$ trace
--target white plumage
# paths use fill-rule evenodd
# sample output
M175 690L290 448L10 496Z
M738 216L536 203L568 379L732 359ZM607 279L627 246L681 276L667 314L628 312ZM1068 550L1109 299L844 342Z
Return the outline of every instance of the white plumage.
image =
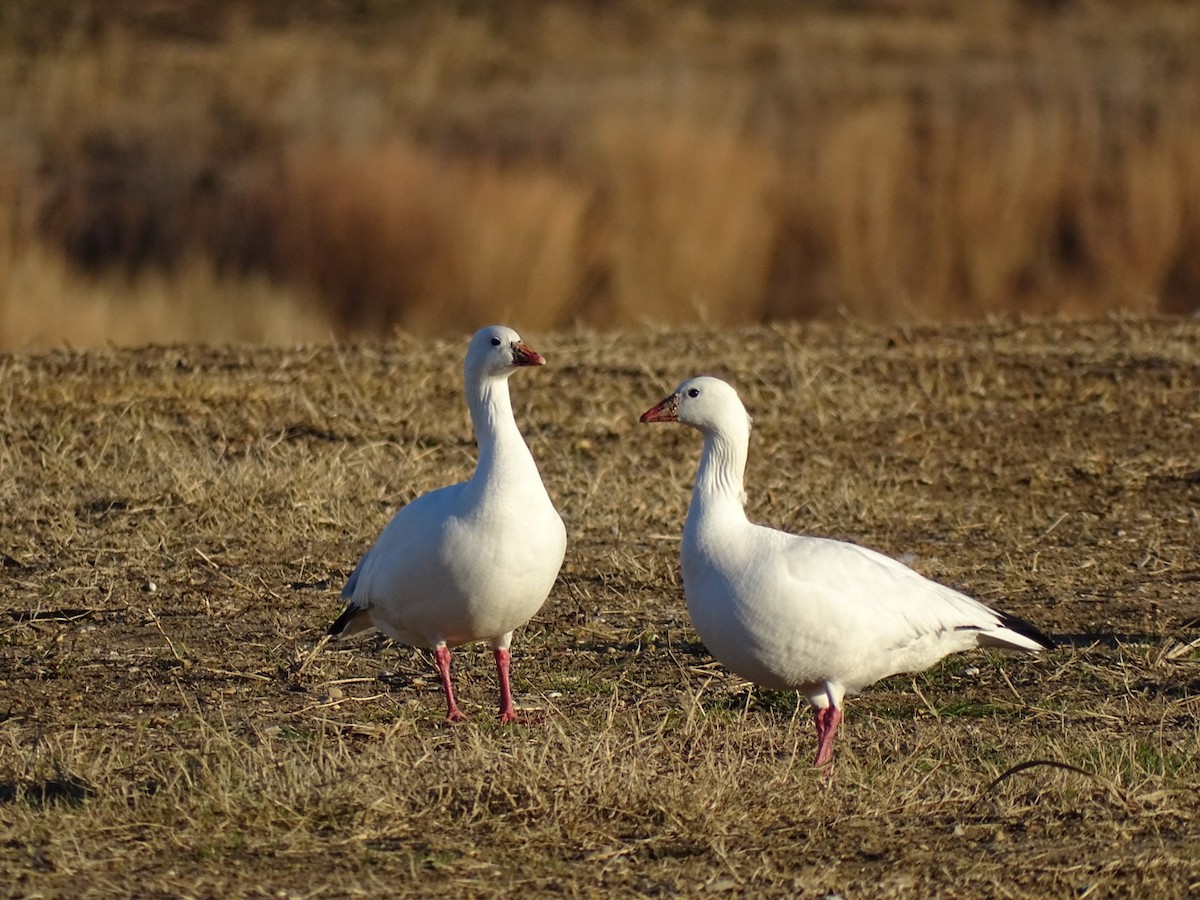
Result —
M743 484L751 422L735 390L719 378L699 377L684 382L675 392L642 415L642 422L678 421L702 432L704 444L683 535L681 561L687 607L696 631L717 660L735 673L766 688L798 690L815 709L818 738L817 767L829 762L844 696L892 674L925 670L948 654L981 646L1036 651L1054 644L1030 624L994 610L965 595L927 579L898 562L874 551L840 541L794 535L748 522L744 510Z
M525 345L515 330L493 325L474 334L463 362L466 396L480 456L471 479L424 494L399 510L355 568L341 594L349 603L329 632L340 638L374 626L400 643L434 649L447 703L447 721L465 720L456 703L450 677L450 647L487 639L494 650L500 686L500 721L517 721L509 683L510 646L514 630L529 621L547 599L563 561L566 544L565 526L546 492L534 460L517 427L511 405L508 379L518 367L544 364L545 360Z

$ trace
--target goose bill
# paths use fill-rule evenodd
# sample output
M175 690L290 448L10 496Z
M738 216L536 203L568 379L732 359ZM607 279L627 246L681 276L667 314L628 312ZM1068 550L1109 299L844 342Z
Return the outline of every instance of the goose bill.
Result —
M672 394L641 415L639 421L643 423L660 422L670 422L677 421L677 410L679 399L678 394Z
M530 348L523 342L516 342L512 348L514 365L519 366L531 366L546 365L546 360L540 354Z

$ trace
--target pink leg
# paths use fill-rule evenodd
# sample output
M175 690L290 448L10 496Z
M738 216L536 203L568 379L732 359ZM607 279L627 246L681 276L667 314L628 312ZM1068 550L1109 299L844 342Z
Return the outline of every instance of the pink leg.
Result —
M509 649L495 649L494 654L498 674L500 695L499 721L503 724L515 723L523 720L515 713L510 683L510 661L511 655Z
M437 665L447 703L447 713L446 720L448 724L452 724L467 721L467 717L458 707L455 700L450 676L451 650L443 643L437 647L435 651Z
M815 718L818 740L818 747L814 767L820 768L828 764L831 760L835 733L842 718L841 710L833 705L815 710Z

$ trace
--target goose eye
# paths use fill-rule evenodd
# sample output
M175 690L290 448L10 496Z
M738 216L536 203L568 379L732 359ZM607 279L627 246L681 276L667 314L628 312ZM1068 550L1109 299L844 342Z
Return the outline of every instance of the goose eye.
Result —
M687 393L689 397L693 398L698 397L700 393L699 389L695 388L690 388Z
M497 337L493 337L491 340L491 346L500 346L501 340Z

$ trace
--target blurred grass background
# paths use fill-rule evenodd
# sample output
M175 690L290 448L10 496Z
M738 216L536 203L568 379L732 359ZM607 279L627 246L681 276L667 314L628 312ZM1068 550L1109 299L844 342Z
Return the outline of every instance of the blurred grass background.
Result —
M1007 313L1095 316L1111 311L1193 313L1200 303L1200 4L1181 0L753 0L744 3L468 2L209 0L10 0L0 7L0 347L189 340L297 341L403 329L420 333L462 332L498 319L533 330L707 321L711 326L841 314L881 320L964 319Z

